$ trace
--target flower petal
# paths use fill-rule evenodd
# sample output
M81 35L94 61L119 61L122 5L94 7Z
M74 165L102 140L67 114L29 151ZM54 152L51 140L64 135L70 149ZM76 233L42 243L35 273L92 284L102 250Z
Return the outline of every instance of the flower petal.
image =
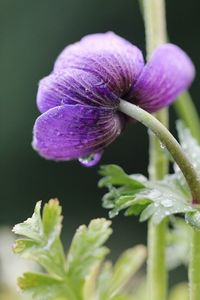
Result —
M106 83L105 84L99 76L95 75L90 72L78 69L71 68L67 68L56 73L52 73L52 74L44 78L40 81L39 86L37 97L37 104L39 109L42 113L54 107L59 106L65 104L84 104L88 105L97 106L111 107L113 108L117 106L119 102L119 100L117 96L111 92Z
M81 41L69 46L64 49L55 62L54 72L65 68L72 67L83 69L93 73L101 77L103 81L116 95L121 97L129 91L131 85L136 81L144 66L144 60L141 51L136 47L124 39L111 32L101 34L94 34L84 37Z
M112 109L108 108L100 108L84 105L64 105L62 106L56 107L49 110L40 116L36 121L34 128L34 134L33 145L34 149L38 151L40 155L48 159L59 160L69 160L88 156L88 155L100 152L116 138L120 134L122 129L124 126L124 122L123 117Z
M129 96L129 100L138 105L144 109L150 112L154 112L168 105L183 91L188 88L194 78L195 72L194 66L192 62L185 52L178 47L172 44L166 44L157 48L154 52L150 60L144 68L137 81L133 86Z

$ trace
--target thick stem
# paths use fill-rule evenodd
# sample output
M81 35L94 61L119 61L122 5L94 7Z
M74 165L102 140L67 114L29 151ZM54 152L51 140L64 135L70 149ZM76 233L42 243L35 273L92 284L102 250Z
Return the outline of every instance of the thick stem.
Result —
M166 43L167 38L166 27L165 5L165 1L163 0L143 0L143 5L144 17L146 36L146 44L147 56L149 57L156 47L161 44Z
M166 243L165 236L166 238L166 230L167 222L164 220L161 224L155 225L150 220L148 227L148 258L147 271L148 293L149 300L165 300L167 295L167 277L165 253ZM141 7L143 12L146 35L146 42L147 58L149 58L156 47L166 42L167 38L166 29L165 6L165 0L143 0ZM150 144L149 155L150 153L149 168L149 177L153 180L158 180L163 178L168 172L168 160L160 146L160 142L154 134L149 134ZM154 115L168 128L168 110L165 109Z
M193 229L192 243L191 252L190 264L189 271L189 277L190 285L189 283L190 295L190 300L199 300L200 298L200 231Z
M184 175L191 191L193 198L200 204L200 179L198 175L179 144L165 126L152 115L139 107L129 102L120 99L119 110L130 117L135 119L143 124L153 132L159 139L163 146L165 146L180 168Z
M148 262L148 277L149 275L148 282L148 300L159 299L166 299L167 295L166 283L167 281L167 272L165 272L166 266L165 254L166 236L166 226L167 220L165 219L158 225L153 224L151 220L149 221L148 230L148 257L149 255Z

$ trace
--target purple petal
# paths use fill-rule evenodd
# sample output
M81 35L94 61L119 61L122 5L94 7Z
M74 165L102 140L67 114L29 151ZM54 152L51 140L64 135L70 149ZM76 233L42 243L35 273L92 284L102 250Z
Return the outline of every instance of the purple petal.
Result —
M63 105L63 106L52 108L40 116L36 121L34 128L34 133L33 146L40 154L42 156L48 159L59 160L69 160L87 156L91 154L100 152L116 138L120 134L122 129L124 126L124 121L121 116L112 109L108 108L100 108L88 106L76 105Z
M166 44L157 48L154 52L150 60L144 68L135 85L133 85L132 90L129 96L129 100L145 109L150 112L154 112L168 105L175 100L178 95L182 92L187 89L193 80L195 75L195 71L194 66L192 62L185 52L178 47L172 44Z
M72 67L86 70L100 77L107 86L119 97L121 97L129 91L131 85L136 81L144 66L143 56L140 50L136 47L124 39L111 32L101 34L94 34L84 37L81 41L67 47L63 51L56 60L54 68L54 72L65 68Z
M44 78L40 81L39 86L37 97L37 104L39 109L42 113L47 111L52 108L58 106L65 104L83 104L95 106L101 106L114 108L118 105L119 101L118 97L111 92L108 87L106 83L104 83L100 77L89 72L83 70L71 68L67 68L56 73L54 73Z

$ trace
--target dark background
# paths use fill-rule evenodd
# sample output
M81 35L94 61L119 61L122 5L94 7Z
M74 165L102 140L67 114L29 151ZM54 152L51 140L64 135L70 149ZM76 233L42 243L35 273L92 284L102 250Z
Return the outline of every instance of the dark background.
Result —
M67 45L78 40L86 34L111 30L133 42L145 52L144 33L143 23L136 0L121 1L117 0L23 0L0 0L0 99L1 103L0 127L1 189L0 212L0 225L8 224L12 225L25 219L31 215L36 201L41 199L45 201L52 197L58 197L63 207L64 221L64 240L68 244L76 227L83 223L88 223L91 218L102 216L107 217L107 212L101 206L101 198L104 192L97 188L98 174L98 167L87 169L83 167L76 161L59 163L42 159L31 147L32 129L35 120L39 114L36 107L35 98L39 79L46 75L51 71L54 60L61 50ZM193 59L197 69L200 69L200 54L199 32L200 22L199 13L200 5L199 1L175 0L171 1L167 0L167 10L168 28L171 41L185 49ZM146 129L139 124L134 124L127 129L120 138L106 149L101 164L115 163L120 165L128 172L146 174L148 161L148 140ZM124 249L138 243L146 243L146 224L139 224L137 218L127 218L122 215L113 220L114 233L109 243L115 258ZM198 106L198 88L199 74L192 87L191 91ZM173 274L175 282L185 277L185 273L180 277L180 271ZM174 120L172 111L171 129L174 129Z

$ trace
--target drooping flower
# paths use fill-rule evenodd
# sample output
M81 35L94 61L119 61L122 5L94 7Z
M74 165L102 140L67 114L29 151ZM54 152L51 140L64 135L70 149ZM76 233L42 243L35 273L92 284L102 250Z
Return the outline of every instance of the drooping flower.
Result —
M165 44L158 47L154 52L148 63L145 66L143 55L139 49L124 39L111 32L103 34L94 34L84 37L81 41L66 47L56 60L52 73L40 81L37 97L37 104L41 114L35 122L34 131L33 146L44 158L55 160L66 160L79 159L84 165L91 166L99 161L105 147L109 145L122 131L128 121L126 117L118 111L118 105L121 98L137 105L149 112L155 112L171 103L184 90L191 84L195 74L193 63L183 50L172 44Z

